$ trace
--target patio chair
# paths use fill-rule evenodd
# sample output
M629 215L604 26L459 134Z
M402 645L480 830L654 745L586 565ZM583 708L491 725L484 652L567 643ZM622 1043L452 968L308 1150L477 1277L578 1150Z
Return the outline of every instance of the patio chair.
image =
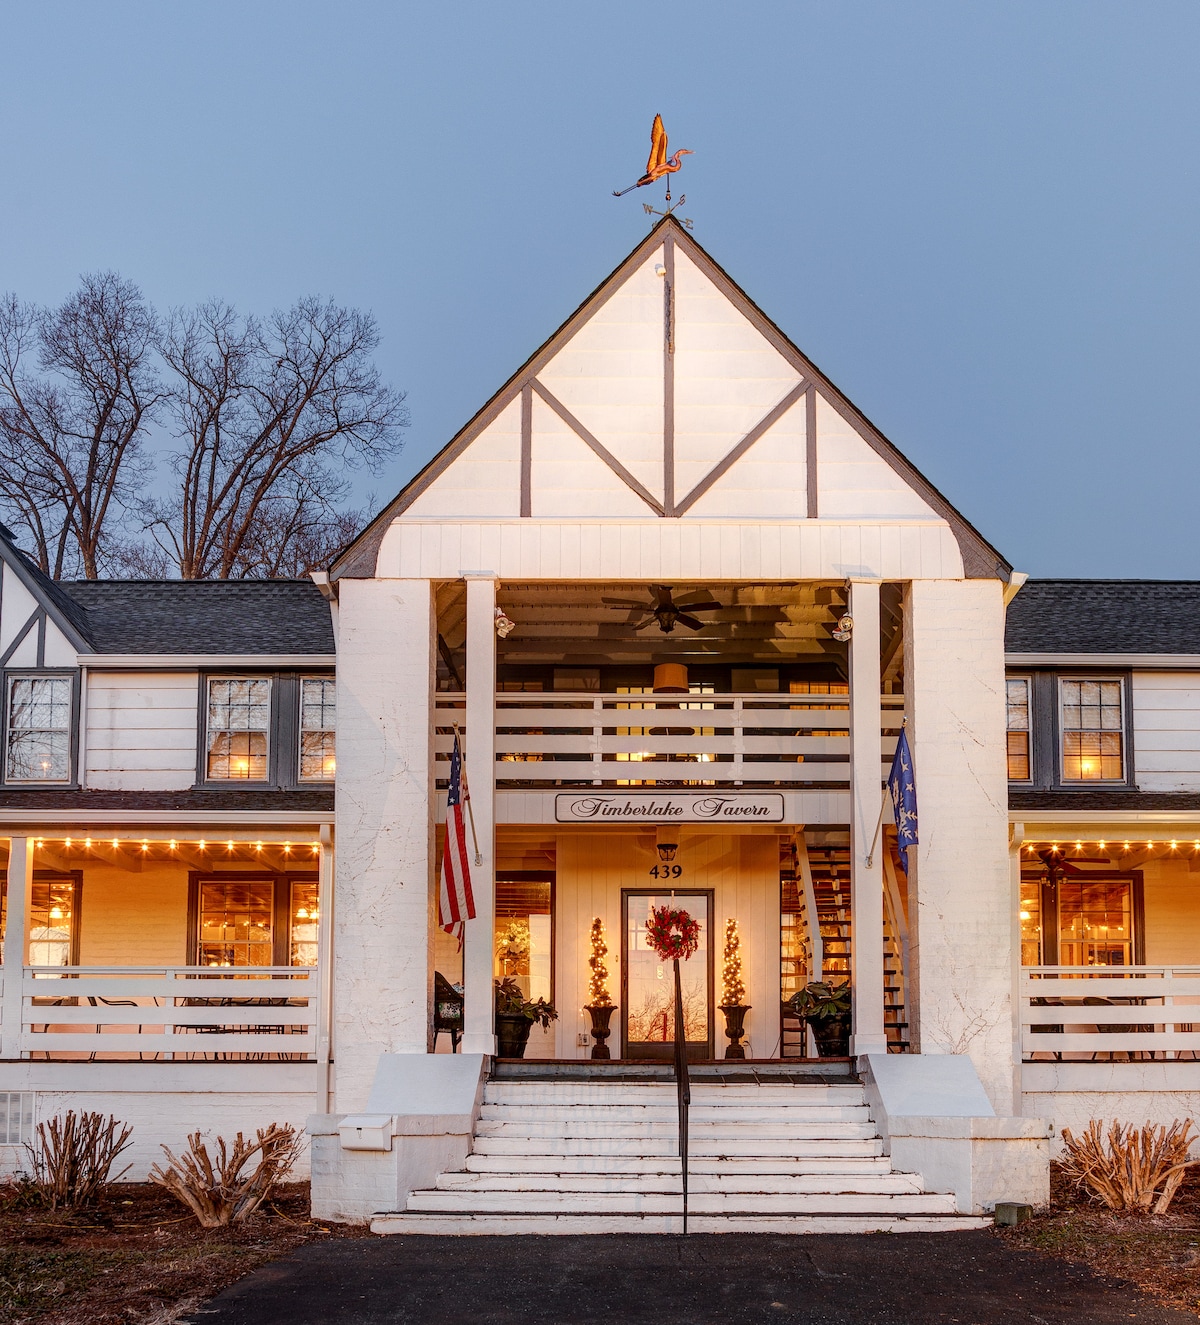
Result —
M464 995L454 987L440 972L434 972L434 1046L436 1051L437 1037L444 1030L450 1034L453 1054L458 1052L464 1024Z

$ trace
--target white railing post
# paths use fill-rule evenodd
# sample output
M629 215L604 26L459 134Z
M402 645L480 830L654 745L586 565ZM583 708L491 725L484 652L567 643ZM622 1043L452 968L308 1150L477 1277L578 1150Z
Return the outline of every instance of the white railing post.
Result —
M316 1034L316 1058L321 1067L321 1079L319 1087L319 1112L330 1112L332 1089L329 1067L332 1054L332 1031L333 905L334 861L331 824L322 824L319 831L320 851L318 889L317 962L316 978L305 983L315 984L315 990L310 991L308 1007L315 1015L313 1023Z
M601 785L603 778L603 739L604 711L602 698L596 696L592 703L593 713L590 746L591 760L595 768L596 775L593 779L593 785Z
M733 720L733 763L734 785L741 785L743 781L742 775L745 749L744 720L744 704L743 699L739 696L734 699L732 712Z
M34 858L34 839L14 836L10 840L7 892L7 918L3 949L3 1004L0 1010L0 1058L13 1059L21 1057L24 1002L24 970L29 911L31 904Z

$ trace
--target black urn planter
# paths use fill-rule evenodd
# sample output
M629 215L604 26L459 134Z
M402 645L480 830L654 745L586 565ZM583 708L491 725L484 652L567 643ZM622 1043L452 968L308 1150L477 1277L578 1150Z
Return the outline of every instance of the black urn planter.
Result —
M595 1042L591 1050L590 1058L594 1060L611 1060L611 1054L606 1042L610 1034L610 1020L616 1008L612 1003L607 1005L588 1005L586 1009L591 1017L591 1034Z
M533 1023L524 1015L497 1012L496 1017L497 1053L500 1058L523 1058Z
M720 1005L720 1009L725 1016L725 1032L729 1041L724 1054L725 1059L746 1059L745 1049L740 1042L745 1033L744 1023L746 1014L750 1009L749 1005Z
M836 1017L807 1019L815 1039L819 1057L845 1057L849 1055L849 1042L851 1026L851 1017L848 1014Z

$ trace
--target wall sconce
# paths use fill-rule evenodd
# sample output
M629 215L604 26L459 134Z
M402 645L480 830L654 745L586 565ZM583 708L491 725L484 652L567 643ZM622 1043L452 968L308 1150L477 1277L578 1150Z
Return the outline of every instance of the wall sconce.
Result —
M853 619L851 615L847 613L842 615L838 620L832 633L834 639L840 642L844 642L849 641L852 635L853 627Z
M495 612L495 626L496 632L499 638L503 639L507 637L515 627L515 622L507 616L501 607L497 606Z
M671 828L659 828L656 833L656 848L660 861L668 863L674 860L678 849L677 832Z

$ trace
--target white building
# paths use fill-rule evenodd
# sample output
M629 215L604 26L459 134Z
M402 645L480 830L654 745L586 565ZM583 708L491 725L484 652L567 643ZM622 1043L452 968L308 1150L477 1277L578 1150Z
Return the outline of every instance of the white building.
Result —
M1191 1112L1200 1088L1199 1037L1169 1010L1200 999L1200 925L1189 882L1200 858L1200 627L1192 628L1197 586L1051 582L1027 584L671 219L660 224L335 563L320 584L51 584L1 538L5 740L0 829L8 838L0 1065L0 1157L15 1168L32 1119L72 1105L108 1109L135 1123L140 1165L190 1131L309 1120L316 1209L331 1218L399 1211L381 1229L674 1228L680 1191L670 1060L670 975L644 944L647 906L672 895L703 923L702 950L683 969L693 1071L694 1227L945 1227L1005 1199L1045 1200L1050 1131L1094 1115L1165 1119ZM436 887L454 728L462 734L478 847L464 953L436 924ZM851 1057L820 1060L785 1000L818 977L853 983ZM507 975L560 1011L550 1030L533 1029L524 1065L495 1061L493 979ZM902 720L914 751L921 844L902 862L889 820L872 852L884 781ZM730 919L741 933L749 1070L731 1080L721 1002L721 944ZM614 1065L591 1059L587 940L598 917L608 937ZM434 972L466 990L462 1053L434 1031Z

